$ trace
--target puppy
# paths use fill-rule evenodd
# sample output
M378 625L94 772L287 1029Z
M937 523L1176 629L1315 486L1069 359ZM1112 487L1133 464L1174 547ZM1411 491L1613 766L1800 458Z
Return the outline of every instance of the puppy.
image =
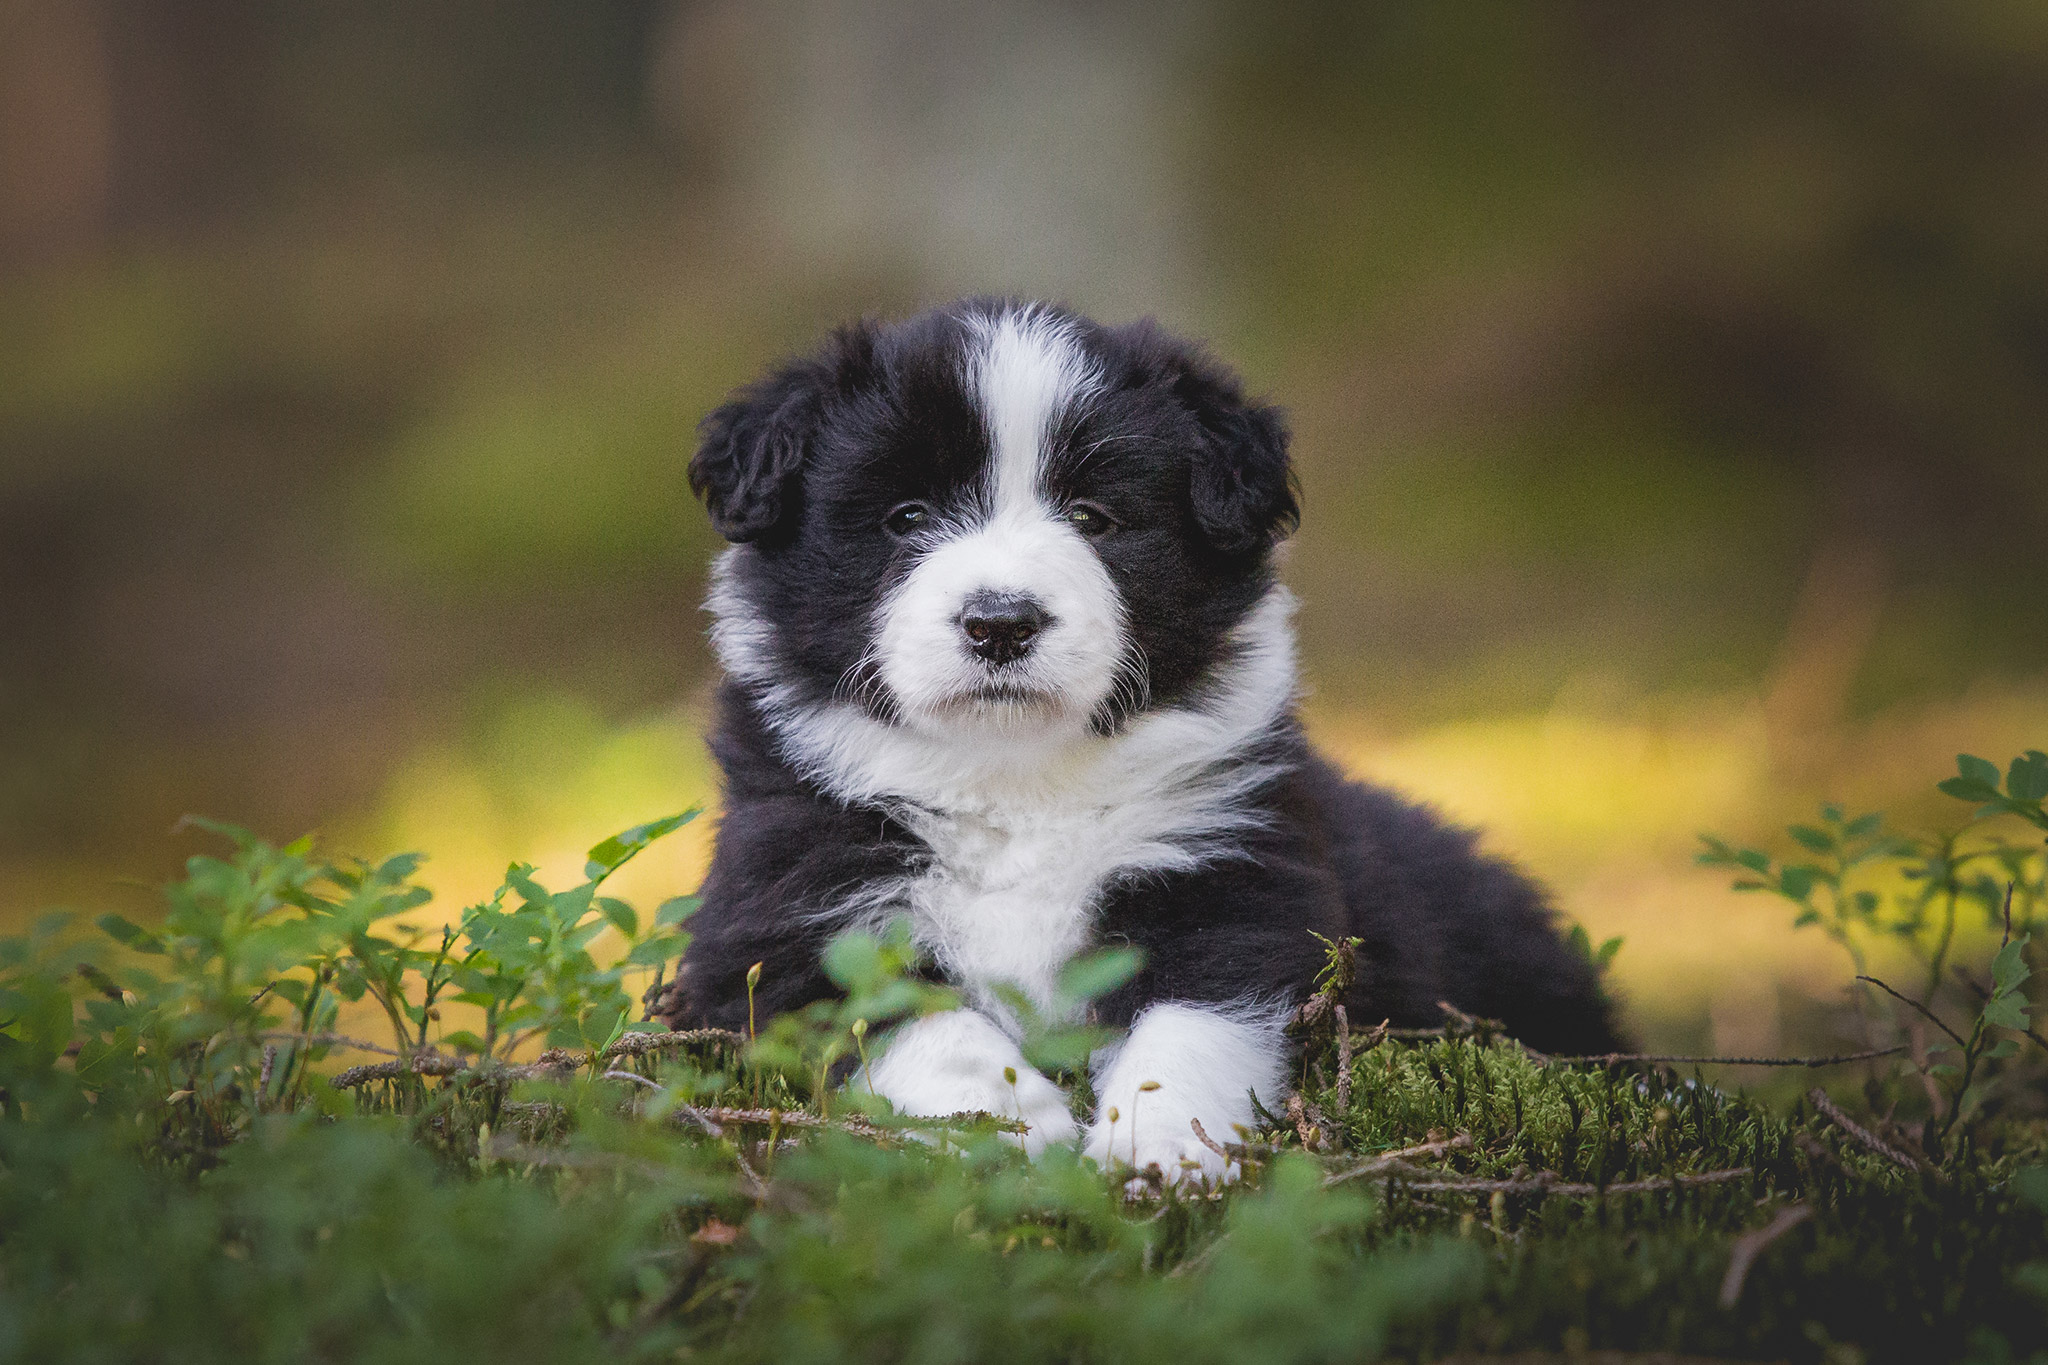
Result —
M1094 1157L1214 1180L1231 1174L1190 1122L1223 1140L1287 1093L1287 1017L1309 993L1328 938L1359 938L1351 1019L1434 1025L1446 1000L1545 1050L1592 1053L1616 1046L1609 1010L1589 964L1560 941L1541 891L1426 810L1344 778L1306 744L1295 710L1298 687L1291 596L1276 580L1272 552L1298 519L1282 415L1245 395L1230 371L1149 321L1109 328L1047 304L973 299L895 324L858 323L738 393L706 419L688 475L729 547L716 563L708 607L725 676L712 746L724 774L724 815L688 952L656 1009L672 1026L745 1026L749 965L764 963L755 1002L763 1017L832 994L819 954L834 933L907 915L934 972L960 990L964 1007L901 1026L869 1069L873 1086L900 1111L931 1116L975 1109L1023 1117L1027 1150L1079 1138ZM1049 1007L1062 965L1099 945L1135 945L1143 968L1094 1010L1126 1035L1093 1061L1098 1114L1083 1134L1061 1090L1025 1063L1001 984Z

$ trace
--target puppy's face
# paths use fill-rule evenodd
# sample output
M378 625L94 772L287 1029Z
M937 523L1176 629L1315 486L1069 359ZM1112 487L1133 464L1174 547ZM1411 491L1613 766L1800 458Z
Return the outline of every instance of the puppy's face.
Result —
M1110 732L1146 706L1182 699L1224 656L1228 632L1271 584L1270 548L1295 517L1282 426L1274 411L1245 401L1232 377L1148 324L1111 331L1050 307L974 302L889 327L864 325L841 332L820 356L783 367L708 417L690 475L720 531L734 542L713 601L725 663L741 680L773 685L802 705L852 702L884 722L970 742L977 734Z

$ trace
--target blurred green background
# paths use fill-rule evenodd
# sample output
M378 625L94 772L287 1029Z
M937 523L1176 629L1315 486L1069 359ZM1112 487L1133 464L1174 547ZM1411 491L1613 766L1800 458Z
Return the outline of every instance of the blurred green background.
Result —
M58 903L135 912L195 843L171 827L188 810L375 853L425 846L444 899L480 893L513 856L569 867L597 837L715 794L696 735L711 674L697 606L712 538L681 477L696 421L731 386L850 314L899 314L970 291L1052 295L1112 321L1149 313L1205 337L1293 413L1307 516L1291 551L1318 734L1350 764L1481 822L1597 934L1626 933L1619 980L1651 1041L1754 1051L1821 1036L1841 967L1688 860L1699 828L1755 839L1829 794L1921 821L1957 818L1930 789L1960 748L2001 758L2048 735L2048 8L2037 3L1359 4L480 0L316 6L276 0L0 0L0 918ZM648 896L687 889L702 867L702 835L631 869Z

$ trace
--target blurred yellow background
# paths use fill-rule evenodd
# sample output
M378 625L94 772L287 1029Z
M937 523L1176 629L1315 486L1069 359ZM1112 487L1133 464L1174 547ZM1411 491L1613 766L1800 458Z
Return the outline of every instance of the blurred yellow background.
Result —
M1690 861L1700 829L1757 841L1829 796L1918 824L1962 817L1932 786L1962 749L1999 759L2048 741L2048 232L2048 9L2029 3L1631 5L1022 4L464 0L323 7L264 0L0 0L0 918L17 924L49 904L137 913L197 843L170 827L187 810L374 855L419 846L449 907L487 892L512 857L572 879L586 847L619 828L716 797L698 734L711 677L697 606L712 539L682 480L695 422L731 386L854 313L899 314L970 291L1054 296L1111 321L1148 313L1204 337L1293 414L1306 515L1286 569L1301 598L1314 730L1354 770L1438 802L1546 878L1593 935L1626 934L1617 978L1646 1040L1745 1051L1824 1042L1843 963ZM701 821L622 874L642 908L695 884L710 831Z

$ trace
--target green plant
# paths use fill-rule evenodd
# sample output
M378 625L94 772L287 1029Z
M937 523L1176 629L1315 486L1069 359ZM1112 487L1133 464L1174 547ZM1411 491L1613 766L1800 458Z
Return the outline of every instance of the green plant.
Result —
M1980 1109L2005 1077L2001 1067L2031 1039L2048 1053L2048 1042L2032 1031L2025 985L2034 973L2027 957L2037 923L2048 908L2048 854L2037 840L2015 841L2018 829L2048 830L2048 754L2029 749L2004 769L1975 755L1958 756L1958 775L1938 784L1943 793L1978 806L1960 826L1941 832L1906 834L1891 830L1876 812L1849 817L1840 805L1823 805L1818 823L1791 826L1786 833L1807 857L1794 862L1704 834L1701 865L1737 870L1736 891L1771 894L1794 905L1793 928L1818 927L1846 951L1859 984L1876 989L1886 1009L1878 1021L1912 1039L1912 1062L1935 1105L1923 1138L1935 1147ZM1921 966L1917 990L1902 992L1877 975L1871 959L1887 946L1903 949ZM1969 929L1964 912L1975 911L1985 931L1997 933L1997 945L1975 954L1981 966L1957 961L1959 931ZM1853 998L1868 1019L1871 997L1861 991Z

